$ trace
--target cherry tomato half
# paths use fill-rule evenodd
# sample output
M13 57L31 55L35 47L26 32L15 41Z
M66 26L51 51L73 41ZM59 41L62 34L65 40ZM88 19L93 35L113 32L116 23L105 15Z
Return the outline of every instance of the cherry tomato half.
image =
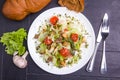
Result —
M50 45L52 42L52 40L47 37L44 39L44 43L47 45Z
M66 48L62 48L60 51L60 53L63 57L67 57L71 56L71 55L70 51Z
M54 25L56 24L58 20L59 20L57 16L54 16L50 18L50 23Z
M70 37L72 40L72 41L76 42L78 39L78 34L74 33L72 33Z

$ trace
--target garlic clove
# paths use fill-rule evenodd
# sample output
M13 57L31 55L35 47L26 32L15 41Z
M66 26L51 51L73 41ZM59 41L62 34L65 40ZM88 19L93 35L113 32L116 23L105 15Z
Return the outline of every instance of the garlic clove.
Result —
M28 55L28 51L26 51L22 57L23 58L25 59L27 56Z
M23 58L19 56L17 56L17 55L13 57L13 62L17 67L21 68L25 68L27 65L27 61Z
M22 57L17 55L17 52L15 52L13 56L13 62L17 67L21 68L25 68L27 65L27 60L25 59L28 53L23 54L26 56Z

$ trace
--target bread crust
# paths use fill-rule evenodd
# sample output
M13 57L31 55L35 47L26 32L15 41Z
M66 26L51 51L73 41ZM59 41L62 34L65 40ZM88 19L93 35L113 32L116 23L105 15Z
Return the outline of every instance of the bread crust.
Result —
M73 10L77 12L82 12L84 9L84 0L59 0L58 3L62 6L66 7L71 10Z
M4 15L6 17L13 20L21 20L25 18L25 17L31 13L35 13L39 11L44 8L47 4L51 2L51 0L6 0L6 1L3 6L2 11L2 12Z

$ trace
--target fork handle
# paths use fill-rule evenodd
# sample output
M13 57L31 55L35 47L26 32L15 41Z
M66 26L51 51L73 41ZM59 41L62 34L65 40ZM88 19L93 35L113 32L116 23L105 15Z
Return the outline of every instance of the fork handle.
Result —
M89 61L86 69L88 72L92 72L93 70L95 59L96 54L99 44L100 43L96 43L96 44L93 55L92 56L90 59L90 61Z
M103 52L101 65L101 70L100 68L101 74L105 74L107 71L107 67L106 60L105 47L105 41L103 41Z

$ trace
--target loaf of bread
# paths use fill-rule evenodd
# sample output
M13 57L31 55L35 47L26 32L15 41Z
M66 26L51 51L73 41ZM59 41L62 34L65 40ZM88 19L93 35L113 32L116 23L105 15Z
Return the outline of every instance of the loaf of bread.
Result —
M39 11L44 8L47 4L51 2L51 0L6 0L6 1L3 6L2 11L2 12L4 15L5 16L10 19L15 20L20 20L24 19L27 15L31 13L35 13Z
M77 12L82 12L84 9L84 0L59 0L58 3L62 6L66 7L71 10L73 10Z

